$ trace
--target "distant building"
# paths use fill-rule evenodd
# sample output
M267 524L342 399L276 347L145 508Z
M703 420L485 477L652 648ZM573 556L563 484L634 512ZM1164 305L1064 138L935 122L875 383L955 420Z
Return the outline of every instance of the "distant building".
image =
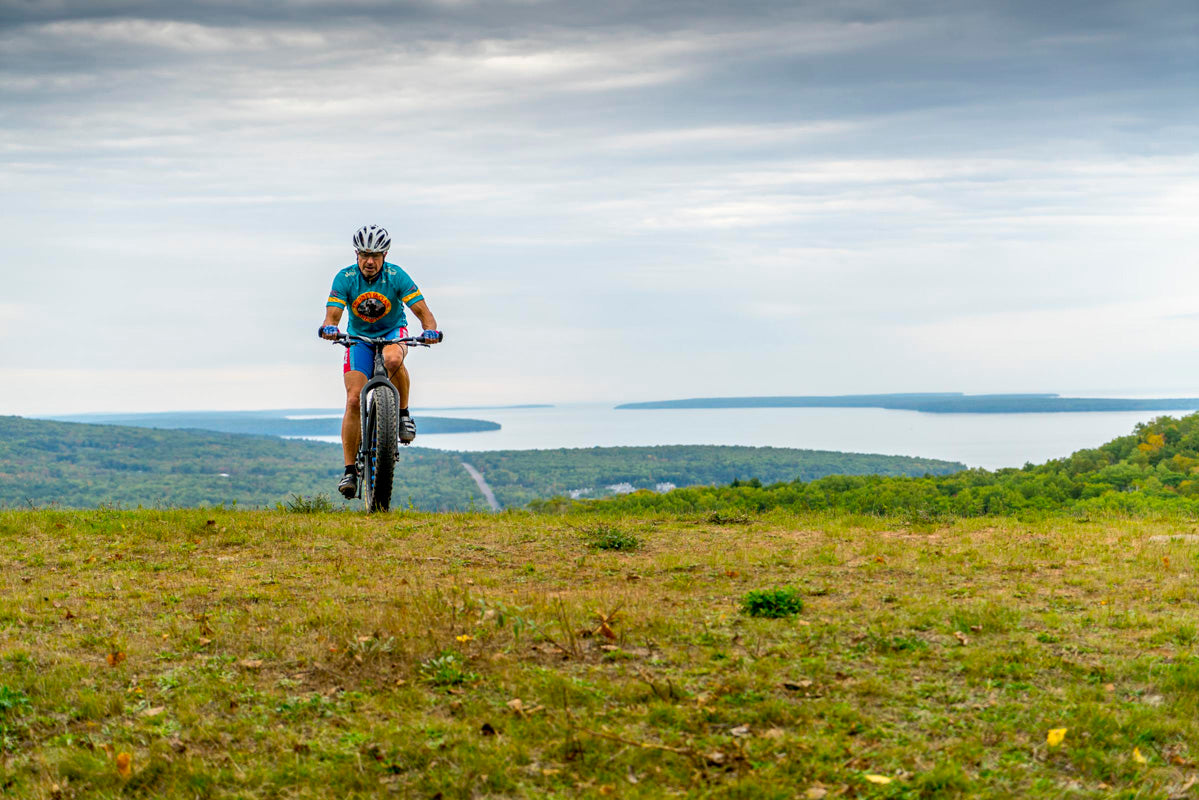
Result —
M572 499L578 499L584 496L589 495L593 492L593 488L582 488L578 489L574 489L568 490L568 496Z
M611 492L618 495L629 494L637 490L635 488L631 483L624 482L605 487Z
M655 491L658 493L663 493L671 491L677 488L676 484L669 482L660 482L655 485Z

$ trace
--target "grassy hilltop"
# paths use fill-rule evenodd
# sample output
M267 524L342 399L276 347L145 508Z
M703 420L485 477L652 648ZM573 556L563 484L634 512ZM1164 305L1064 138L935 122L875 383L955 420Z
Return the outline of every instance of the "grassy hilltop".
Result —
M294 514L266 511L100 511L0 511L0 795L31 798L584 797L1186 797L1199 774L1198 546L1192 524L1110 517L1050 518L1030 523L999 516L934 525L832 513L704 514Z

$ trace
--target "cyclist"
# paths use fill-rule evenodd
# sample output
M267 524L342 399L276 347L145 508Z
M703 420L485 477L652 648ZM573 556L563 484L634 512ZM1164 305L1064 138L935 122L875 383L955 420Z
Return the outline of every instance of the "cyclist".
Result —
M385 260L391 241L388 231L379 225L366 225L355 232L353 241L358 263L339 270L334 279L327 302L325 319L318 332L323 339L335 339L339 335L338 324L347 307L351 312L347 326L349 334L378 338L399 339L407 336L406 305L423 325L422 340L431 344L443 338L421 292L404 269ZM360 441L360 393L373 371L374 346L355 341L346 351L343 367L346 404L341 433L345 462L345 473L337 489L348 499L356 496L358 475L355 460ZM407 348L403 343L383 346L384 361L391 381L400 393L399 440L406 445L416 437L416 428L408 410L410 381L404 362Z

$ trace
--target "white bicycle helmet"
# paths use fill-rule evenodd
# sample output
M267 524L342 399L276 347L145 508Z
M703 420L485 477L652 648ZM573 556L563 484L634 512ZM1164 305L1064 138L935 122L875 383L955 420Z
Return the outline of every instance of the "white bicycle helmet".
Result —
M391 242L390 236L386 229L378 225L368 225L359 229L353 236L353 243L356 250L363 253L384 253L389 250Z

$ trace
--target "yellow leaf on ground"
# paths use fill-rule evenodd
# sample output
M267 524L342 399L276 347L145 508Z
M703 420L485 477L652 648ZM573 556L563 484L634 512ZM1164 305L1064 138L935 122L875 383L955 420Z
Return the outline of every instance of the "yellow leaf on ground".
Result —
M456 637L456 640L460 643L466 643L473 640L475 638L469 634L463 634Z
M1056 728L1048 731L1046 740L1049 747L1057 747L1062 743L1069 728Z
M128 779L131 775L132 770L131 761L131 755L126 752L120 752L116 758L116 765L118 773L122 779Z
M1143 756L1137 747L1134 747L1133 754L1133 758L1136 763L1143 764L1147 763L1147 759Z
M891 783L893 779L886 776L875 774L866 774L864 776L865 780L875 784L884 785Z
M111 651L106 656L106 661L109 666L115 667L126 660L126 654L122 651Z

